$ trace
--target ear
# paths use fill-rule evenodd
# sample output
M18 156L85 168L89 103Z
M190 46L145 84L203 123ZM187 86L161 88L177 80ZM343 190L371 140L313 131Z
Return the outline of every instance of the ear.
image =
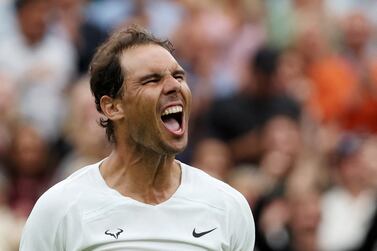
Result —
M124 113L123 108L121 104L121 100L119 99L114 99L106 95L101 97L100 102L101 109L103 113L108 119L112 120L112 121L121 119L124 117Z

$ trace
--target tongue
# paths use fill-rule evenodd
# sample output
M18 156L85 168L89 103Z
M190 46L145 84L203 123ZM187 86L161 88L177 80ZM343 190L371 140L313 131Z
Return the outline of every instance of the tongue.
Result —
M164 123L167 128L171 131L176 131L180 129L180 126L177 120L173 118L169 118L165 120L164 119Z

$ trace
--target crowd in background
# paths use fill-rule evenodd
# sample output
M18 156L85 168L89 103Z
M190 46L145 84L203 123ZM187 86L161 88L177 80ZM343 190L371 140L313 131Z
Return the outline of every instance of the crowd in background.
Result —
M89 88L88 66L95 49L113 30L132 24L142 25L158 36L171 39L175 47L175 57L187 72L189 85L193 95L189 146L176 158L195 166L226 182L244 194L253 210L256 226L256 251L360 251L377 250L377 40L377 1L372 0L72 0L0 0L0 251L17 250L22 227L38 197L48 188L84 165L100 161L109 153L111 147L106 138L105 132L98 124L100 116L97 112Z

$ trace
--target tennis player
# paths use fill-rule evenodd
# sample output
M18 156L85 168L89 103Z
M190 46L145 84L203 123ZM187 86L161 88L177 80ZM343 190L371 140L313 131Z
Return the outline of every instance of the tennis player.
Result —
M90 69L91 78L90 83L97 110L105 116L100 125L105 127L108 137L113 143L113 150L107 158L95 164L84 167L66 179L52 187L39 199L27 221L22 237L20 251L124 250L182 251L208 250L253 251L255 234L253 217L249 205L243 196L228 185L208 175L202 171L176 160L175 155L185 150L188 138L188 124L191 101L191 94L186 81L186 73L172 55L172 46L170 42L158 39L148 32L138 27L132 27L114 33L97 51L92 61Z

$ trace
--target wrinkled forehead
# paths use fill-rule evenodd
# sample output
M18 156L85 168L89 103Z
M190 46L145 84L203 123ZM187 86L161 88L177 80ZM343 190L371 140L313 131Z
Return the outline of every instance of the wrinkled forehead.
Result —
M143 75L153 73L162 74L172 72L177 70L181 70L182 68L170 52L164 48L158 45L154 44L147 44L143 45L138 45L127 49L123 51L120 57L120 63L128 78L134 77L138 77Z

